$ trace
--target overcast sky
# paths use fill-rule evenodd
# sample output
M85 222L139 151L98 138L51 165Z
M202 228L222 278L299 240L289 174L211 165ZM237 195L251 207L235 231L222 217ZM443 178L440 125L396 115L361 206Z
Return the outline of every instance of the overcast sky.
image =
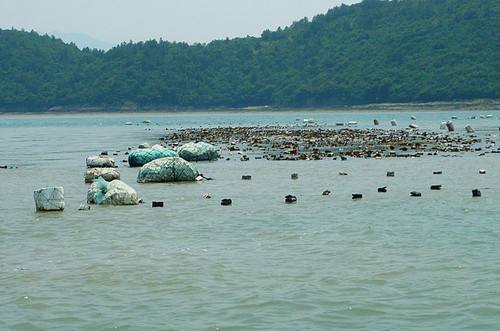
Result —
M216 39L250 35L259 35L264 29L275 29L279 26L285 26L300 18L314 16L342 3L351 4L360 0L0 0L0 27L33 30L43 33L57 32L86 34L96 39L116 44L123 41L136 41L162 38L169 41L206 42Z

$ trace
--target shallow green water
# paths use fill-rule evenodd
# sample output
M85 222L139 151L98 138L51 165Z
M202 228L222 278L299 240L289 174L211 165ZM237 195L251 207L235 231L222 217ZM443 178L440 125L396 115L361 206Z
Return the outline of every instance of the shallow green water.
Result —
M315 118L328 125L345 119L357 120L361 127L368 127L375 116L368 113L285 113L261 114L93 115L89 118L82 115L0 116L0 164L15 165L17 169L0 169L0 330L318 330L343 329L388 330L491 330L500 329L500 155L371 160L282 162L232 160L197 164L200 171L216 180L202 183L142 185L135 183L137 170L119 166L124 181L132 185L148 203L135 207L94 207L89 211L76 211L88 188L83 182L86 156L105 150L122 150L116 161L122 161L126 147L146 141L154 142L170 127L210 125L294 124L297 118ZM67 209L63 213L35 214L32 190L49 185L64 185ZM499 129L498 112L493 118L471 121L455 120L457 127L473 123L481 136ZM419 126L434 129L452 114L438 113L417 114ZM408 124L409 113L385 113L376 117ZM297 205L285 205L282 198L288 194L298 195ZM127 120L137 123L149 118L160 125L123 125ZM167 202L164 209L150 209L152 199ZM220 207L221 198L233 198L233 207ZM483 198L472 199L471 189L482 189ZM351 201L351 193L364 193L363 201ZM409 198L409 191L422 191L422 199ZM429 191L432 184L443 184L443 191ZM378 194L376 188L388 185L388 194ZM253 175L252 181L241 182L242 174ZM299 181L289 180L292 172L300 173ZM384 176L389 169L396 172L395 179ZM334 191L331 197L320 196L325 189ZM433 170L443 170L443 176L432 176ZM211 193L213 200L202 199L203 193ZM478 169L487 169L487 175L478 175ZM349 172L349 176L337 176L340 171ZM457 113L462 118L473 113Z

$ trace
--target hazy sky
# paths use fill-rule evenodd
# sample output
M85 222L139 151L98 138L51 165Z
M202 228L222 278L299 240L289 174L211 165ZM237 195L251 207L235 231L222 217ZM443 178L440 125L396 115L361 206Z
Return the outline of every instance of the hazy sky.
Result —
M351 4L360 0L0 0L0 27L33 30L43 33L60 32L83 33L100 40L115 43L132 40L136 41L157 38L173 41L202 42L229 37L252 35L259 35L264 30L288 25L294 21L306 16L311 17L319 13L324 13L330 8L342 3Z

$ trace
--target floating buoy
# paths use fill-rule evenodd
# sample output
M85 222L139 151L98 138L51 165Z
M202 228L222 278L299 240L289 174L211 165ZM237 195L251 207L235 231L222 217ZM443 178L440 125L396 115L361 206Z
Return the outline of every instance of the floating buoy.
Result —
M391 126L397 126L397 121L395 120L391 120L390 124L391 122Z
M252 176L248 175L243 175L242 178L242 180L251 180L252 178Z
M434 171L433 174L436 175L442 175L443 172L441 171Z
M164 202L160 202L154 201L152 203L152 208L163 208L164 206Z
M352 199L354 200L358 200L363 198L363 195L361 194L352 194Z
M232 205L232 199L222 199L221 201L221 205L224 206L228 206Z
M395 177L395 172L393 171L388 171L387 173L387 177Z
M479 174L484 175L486 174L486 170L480 169L479 172Z
M440 190L442 189L442 185L433 185L429 188L432 190Z
M412 119L410 120L414 120L418 119L414 116L409 117Z
M387 187L380 187L382 188L378 188L378 193L387 193Z
M299 177L300 176L296 173L294 173L291 175L291 179L293 180L297 180Z
M330 190L326 190L321 194L324 196L328 196L332 193L331 192Z
M413 197L421 197L422 195L420 192L414 191L409 194Z
M285 202L289 204L295 203L297 202L297 198L295 196L291 195L287 195L285 198Z
M481 191L477 189L474 189L472 192L472 196L475 197L481 197L482 195Z
M374 121L374 125L377 126L379 125L379 122L376 118Z

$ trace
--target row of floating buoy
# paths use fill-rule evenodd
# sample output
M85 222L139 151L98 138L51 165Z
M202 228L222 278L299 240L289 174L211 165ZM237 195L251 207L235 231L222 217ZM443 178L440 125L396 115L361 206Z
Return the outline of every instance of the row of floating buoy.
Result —
M296 196L292 195L286 195L285 198L285 203L292 204L297 203L298 200ZM225 198L221 200L221 206L232 206L232 199ZM164 202L163 202L152 201L152 208L164 208ZM435 185L431 185L429 190L436 191L442 190L443 186L444 185L439 184ZM472 197L480 197L483 195L479 189L472 189ZM363 199L363 194L359 193L352 193L352 200L359 200ZM422 197L422 193L417 191L413 191L409 193L411 197ZM377 189L377 193L387 193L389 188L385 186ZM330 196L332 193L329 189L322 192L322 196ZM242 180L248 181L252 179L252 176L248 175L243 175ZM395 177L395 171L387 171L387 177ZM290 177L294 180L298 180L299 176L297 173L293 173ZM433 171L433 175L441 175L444 173L439 170L437 171ZM213 198L208 194L204 194L202 198L209 199ZM480 169L478 173L482 175L486 174L486 170ZM349 174L342 172L338 175L346 176Z
M298 202L298 198L293 195L287 195L284 200L286 204L294 204ZM221 199L221 206L228 206L232 205L232 199ZM357 193L352 193L352 200L359 200L363 199L363 194ZM473 189L472 192L472 197L480 197L483 195L479 189ZM422 197L422 193L417 191L413 191L409 193L411 197ZM432 185L430 190L441 190L442 185ZM378 188L378 193L387 193L387 187ZM327 190L321 195L325 196L329 196L331 193L331 191Z
M248 181L252 180L252 176L250 175L243 175L241 180ZM395 177L396 173L393 171L387 171L386 176L389 177ZM298 180L300 176L296 173L292 173L294 174L291 174L291 179L294 180ZM442 175L444 171L438 170L434 171L433 170L433 175ZM338 172L339 176L348 176L348 172ZM480 169L479 172L480 175L484 175L486 174L486 170Z

